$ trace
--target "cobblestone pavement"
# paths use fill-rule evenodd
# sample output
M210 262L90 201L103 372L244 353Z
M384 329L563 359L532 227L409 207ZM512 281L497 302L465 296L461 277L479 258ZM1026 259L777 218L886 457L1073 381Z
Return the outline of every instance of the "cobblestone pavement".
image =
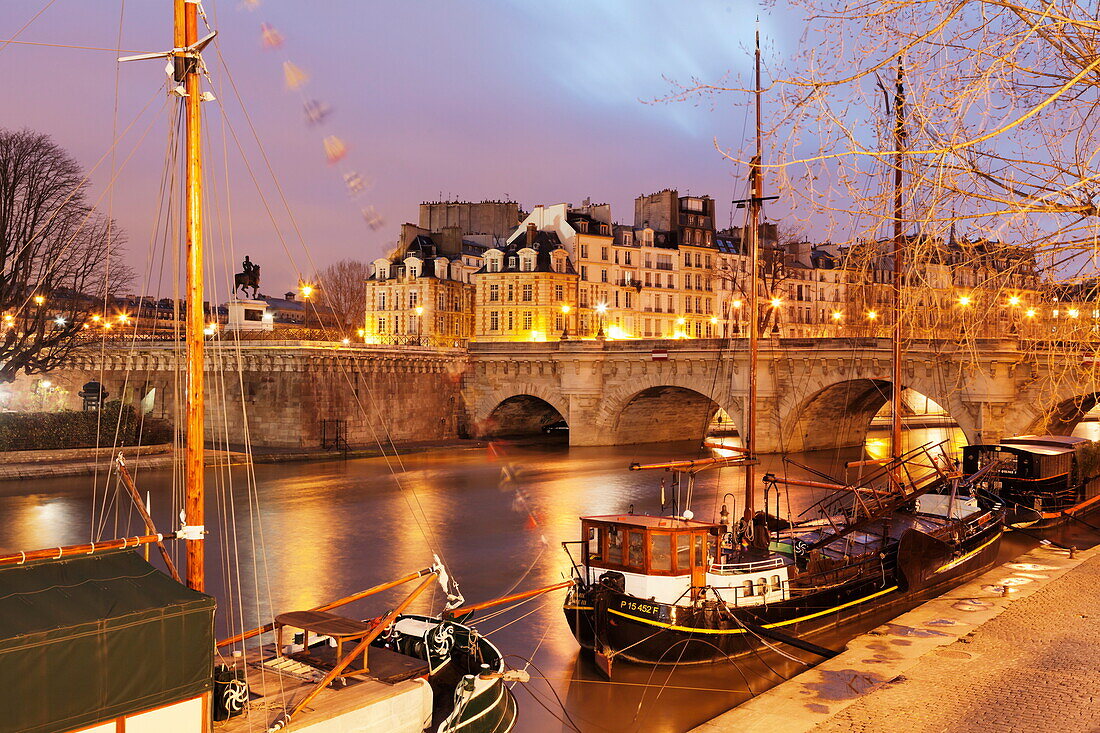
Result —
M813 729L816 733L878 733L883 731L996 732L1093 733L1100 730L1100 578L1100 554L1034 593L1013 603L1008 609L966 636L925 656L903 675L863 697Z

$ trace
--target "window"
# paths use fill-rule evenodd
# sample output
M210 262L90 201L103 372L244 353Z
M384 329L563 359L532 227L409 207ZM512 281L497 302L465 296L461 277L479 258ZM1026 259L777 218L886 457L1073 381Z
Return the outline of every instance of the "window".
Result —
M386 292L378 293L377 299L378 303L377 308L379 310L386 310Z
M619 292L617 289L614 294L614 305L617 309L620 305L619 300Z
M627 266L632 266L632 253L628 251L623 253L624 259L624 264Z
M514 311L507 311L507 330L512 331L514 328Z
M587 233L589 228L589 221L581 219L577 222L578 226L578 231L581 233Z
M514 286L511 282L507 286L507 298L506 298L508 302L514 302Z
M555 285L554 290L554 297L556 301L563 301L563 285Z
M580 244L580 256L583 260L588 258L588 248L587 244Z
M523 325L522 326L523 330L531 330L533 322L533 317L531 311L523 311L522 321Z
M520 270L526 272L530 272L534 270L534 260L531 256L525 256L521 258L521 263Z
M587 276L587 267L583 265L581 267L581 280L583 280L587 281L588 277Z
M418 298L419 292L414 290L409 293L409 309L415 308L418 302Z
M587 545L588 561L602 561L603 529L595 527L589 527L588 532Z
M533 299L533 284L523 284L522 287L522 300L525 302L531 302Z
M608 563L619 565L623 565L623 552L624 532L617 527L612 526L608 528L608 546L607 559Z
M386 319L383 315L377 318L377 331L380 333L386 333Z
M444 292L437 293L436 306L438 310L446 310L446 298Z
M711 255L707 254L705 257L705 266L708 270L711 268L712 264Z
M644 534L640 531L629 531L627 566L640 569L644 567L644 548L643 544L644 538Z
M494 283L489 285L489 302L495 302L499 301L500 297L500 288L499 284Z
M676 534L676 567L677 571L682 572L689 571L691 566L690 561L690 534Z
M500 320L498 311L490 311L490 331L498 331L500 327Z
M608 281L608 277L607 270L602 268L601 273L601 282L607 283Z
M606 261L608 260L608 249L605 245L605 247L601 247L601 260Z
M654 571L672 572L672 556L671 543L672 535L664 533L654 533L650 535L650 569Z
M629 309L632 307L632 295L629 291L625 291L625 307Z

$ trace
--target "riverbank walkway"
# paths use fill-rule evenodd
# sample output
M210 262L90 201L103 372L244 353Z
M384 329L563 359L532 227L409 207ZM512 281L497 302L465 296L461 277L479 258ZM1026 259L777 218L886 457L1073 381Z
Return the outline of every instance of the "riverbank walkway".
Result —
M695 729L701 733L803 733L877 733L890 730L951 732L962 731L1070 733L1100 731L1100 605L1097 601L1100 584L1100 547L1076 553L1041 545L1026 554L848 643L846 651Z

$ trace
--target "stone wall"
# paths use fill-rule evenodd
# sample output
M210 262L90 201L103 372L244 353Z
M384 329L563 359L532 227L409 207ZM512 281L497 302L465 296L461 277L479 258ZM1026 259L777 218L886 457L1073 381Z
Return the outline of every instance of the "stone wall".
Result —
M242 445L248 438L253 446L272 448L320 448L323 420L341 420L350 447L454 439L461 429L460 390L466 355L459 350L361 347L309 344L282 344L241 347L217 345L207 348L206 377L207 439L219 444ZM8 389L11 409L38 409L37 402L47 402L47 409L81 409L78 393L85 381L100 381L113 398L136 404L146 398L154 416L174 419L178 397L184 393L175 349L163 346L142 346L123 354L104 356L90 352L77 356L71 367L42 376L22 376ZM48 390L42 387L43 380L50 382Z

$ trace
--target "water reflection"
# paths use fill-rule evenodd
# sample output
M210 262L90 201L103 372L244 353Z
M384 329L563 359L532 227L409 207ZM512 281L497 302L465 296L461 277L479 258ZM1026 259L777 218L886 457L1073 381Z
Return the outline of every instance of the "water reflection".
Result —
M219 632L268 620L273 613L307 608L430 565L434 551L444 558L469 601L484 600L510 591L551 584L567 576L569 565L560 542L577 539L580 515L617 513L632 505L638 513L658 513L660 506L659 475L627 472L628 463L688 457L692 446L635 446L573 449L552 444L502 444L503 451L472 448L405 456L394 472L380 459L256 466L254 497L243 467L209 472L233 501L211 510L207 522L212 539L231 538L218 553L210 549L209 589L220 602ZM486 618L478 624L520 668L532 659L532 682L515 689L522 708L519 730L683 731L698 724L801 669L801 665L783 658L760 658L739 664L673 669L616 665L614 683L603 679L579 651L562 617L560 593L534 599L505 614ZM88 539L92 503L90 477L0 484L0 549L8 551L80 542ZM742 471L726 468L701 474L691 506L700 519L714 516L724 492L741 492ZM154 518L162 529L174 527L171 474L146 472L139 479L140 490L152 493ZM862 456L860 449L802 455L797 460L834 476L843 476L843 463ZM351 615L377 615L402 597L400 588L348 608ZM796 514L822 496L819 491L793 488L782 492L782 507ZM930 427L922 437L910 430L913 441L961 439L959 434ZM125 508L118 513L118 530L131 535L142 528ZM516 486L523 492L537 521L514 509ZM791 471L778 456L765 456L760 471ZM438 589L417 606L422 610L443 605ZM886 619L866 618L869 627ZM500 480L506 467L511 482Z

